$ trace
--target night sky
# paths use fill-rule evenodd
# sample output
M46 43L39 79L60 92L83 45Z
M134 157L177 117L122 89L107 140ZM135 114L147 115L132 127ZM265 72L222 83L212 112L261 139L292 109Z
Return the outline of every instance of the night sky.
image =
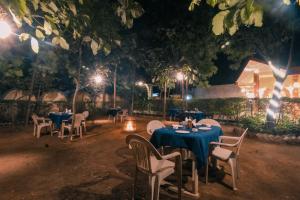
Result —
M175 20L183 20L186 24L190 23L189 20L192 15L197 15L201 12L213 13L217 11L210 7L208 7L203 1L200 7L196 8L192 13L188 11L188 6L190 1L184 0L163 0L165 1L157 0L139 0L145 10L145 14L141 18L136 20L133 31L137 32L140 39L151 45L157 45L153 39L153 37L156 33L157 29L160 27L172 28L172 25ZM233 70L230 67L231 63L224 54L220 53L214 62L218 68L218 72L212 77L211 77L209 82L213 85L234 83L243 69L248 59L252 57L259 60L263 60L262 56L255 54L248 58L245 58L240 61L240 68ZM285 9L278 8L266 9L264 14L269 16L273 20L277 21L284 20L288 21L291 20L284 16L286 12L293 13L299 20L299 8L293 5ZM300 21L295 27L295 38L293 58L292 66L300 66L300 32L299 34L300 26ZM282 63L287 62L288 58L289 47L287 47L285 52L282 53ZM211 24L211 19L207 16L207 26Z

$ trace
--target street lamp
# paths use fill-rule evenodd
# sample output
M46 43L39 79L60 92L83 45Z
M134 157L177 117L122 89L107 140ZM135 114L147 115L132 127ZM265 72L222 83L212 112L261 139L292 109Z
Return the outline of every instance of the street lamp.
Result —
M94 79L94 80L97 85L102 83L103 79L102 76L100 76L99 74L95 76Z
M10 27L7 22L3 21L0 21L0 39L4 39L8 37L11 33L12 32Z

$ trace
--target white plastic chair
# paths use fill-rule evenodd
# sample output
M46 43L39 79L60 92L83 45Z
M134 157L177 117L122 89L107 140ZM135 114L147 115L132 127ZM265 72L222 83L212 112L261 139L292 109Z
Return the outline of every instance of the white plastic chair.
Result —
M45 127L47 132L47 128L50 128L50 132L52 136L53 135L52 128L52 121L49 119L47 119L43 117L39 117L35 114L33 114L32 117L32 119L34 123L34 130L33 135L37 137L38 138L40 138L41 130Z
M220 123L213 119L203 119L198 122L196 123L200 125L205 124L203 125L217 126L221 128L221 127Z
M79 137L82 138L82 121L85 119L83 114L75 114L75 116L74 129L76 130L76 134L81 136ZM63 138L64 136L64 130L67 129L71 136L71 140L72 139L73 133L71 133L72 126L72 122L70 123L68 123L64 121L62 123L61 133L60 137Z
M233 189L237 191L236 183L236 179L239 178L239 153L241 146L241 145L246 134L247 134L248 128L247 128L240 137L224 136L220 136L219 138L219 142L213 142L209 143L212 145L216 145L212 151L210 155L210 157L216 161L219 160L226 162L230 165L231 169L231 173L233 181ZM206 175L206 182L207 184L208 176L208 164L209 162L207 160ZM235 143L224 143L223 140L228 140L235 141ZM224 148L221 147L230 147L234 149L235 150L231 150Z
M175 172L177 172L178 199L181 199L182 177L182 165L181 154L178 152L174 152L170 154L162 156L155 148L150 142L140 135L135 134L133 135L128 135L126 138L126 142L129 146L129 147L133 152L136 162L136 167L134 180L133 191L133 200L135 197L135 190L137 179L137 173L141 172L148 175L148 183L151 189L151 195L150 200L159 200L159 195L160 185L163 180ZM169 160L175 158L176 162L171 161Z
M87 119L89 115L89 111L85 111L81 114L85 117L84 118L82 121L82 125L84 129L84 132L86 132L86 119Z
M120 118L121 123L124 122L122 121L128 117L128 109L122 109L121 113L119 114L118 115L119 119Z
M165 125L160 121L157 120L154 120L150 121L147 125L147 133L150 135L152 135L155 130L161 128L165 127Z

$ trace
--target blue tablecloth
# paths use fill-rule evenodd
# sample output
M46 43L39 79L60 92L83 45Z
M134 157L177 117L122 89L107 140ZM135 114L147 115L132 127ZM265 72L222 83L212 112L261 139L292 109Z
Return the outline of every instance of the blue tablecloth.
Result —
M56 128L59 129L60 129L61 125L63 120L67 120L71 118L72 114L68 113L49 113L49 116L48 117L52 120L55 125Z
M107 111L107 115L109 115L115 117L118 113L119 112L123 109L120 108L111 108Z
M179 117L180 121L184 121L186 117L190 118L195 119L198 121L205 118L205 117L204 113L199 111L195 112L189 111L191 112L184 112L179 115Z
M168 115L173 118L178 117L176 116L180 116L178 115L183 112L183 110L178 108L172 108L168 110Z
M168 127L155 130L151 137L150 142L157 148L164 146L169 146L177 148L184 148L192 151L196 158L197 162L197 168L199 169L204 166L205 166L209 152L209 143L213 141L218 141L219 136L223 135L221 128L212 125L211 130L201 131L203 130L198 130L198 132L184 133L175 133L176 130L171 127Z

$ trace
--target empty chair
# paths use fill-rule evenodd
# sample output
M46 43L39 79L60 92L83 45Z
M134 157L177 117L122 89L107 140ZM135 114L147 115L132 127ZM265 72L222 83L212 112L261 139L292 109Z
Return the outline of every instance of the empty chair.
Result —
M121 109L123 110L119 113L121 114L118 114L118 116L120 119L121 123L124 122L122 121L128 117L128 109Z
M219 138L219 142L211 142L210 144L215 146L212 151L210 155L211 159L214 159L217 163L217 160L220 160L226 162L230 165L231 169L231 173L233 181L233 189L237 191L236 183L236 179L239 178L239 152L244 138L248 130L248 128L247 128L240 137L224 136L220 136ZM233 143L224 143L223 140L230 140L235 142ZM207 183L208 175L208 167L207 165L206 172L206 181ZM222 147L229 147L235 150L230 150Z
M74 129L75 130L77 135L80 135L80 138L82 138L82 121L85 119L83 114L75 114ZM61 134L60 137L63 138L64 136L64 131L66 128L71 135L71 140L73 136L73 133L71 133L72 126L72 122L70 123L69 123L65 121L63 121L61 130Z
M87 119L89 115L89 111L85 111L81 114L85 117L84 118L82 121L82 125L84 129L84 132L86 132L86 119Z
M220 123L213 119L203 119L198 122L197 123L197 124L201 124L213 126L217 126L221 128L221 127Z
M161 128L165 127L165 125L160 121L157 120L154 120L150 121L147 125L147 133L150 135L152 135L155 130Z
M33 135L37 137L38 139L40 136L41 131L44 127L47 130L48 127L50 130L51 136L52 134L52 121L49 119L47 119L43 117L39 117L35 114L33 114L32 117L32 119L34 123L34 131Z
M148 183L150 188L151 194L150 200L159 200L159 193L161 181L175 172L177 172L178 199L181 199L182 177L182 167L181 154L177 152L174 152L170 154L162 156L155 148L150 142L141 136L135 134L133 135L128 135L126 138L126 142L129 146L129 147L133 152L136 162L136 167L134 180L133 191L133 200L135 197L135 189L137 180L137 176L138 172L144 173L144 174L148 175ZM169 160L175 158L176 162L171 161Z

